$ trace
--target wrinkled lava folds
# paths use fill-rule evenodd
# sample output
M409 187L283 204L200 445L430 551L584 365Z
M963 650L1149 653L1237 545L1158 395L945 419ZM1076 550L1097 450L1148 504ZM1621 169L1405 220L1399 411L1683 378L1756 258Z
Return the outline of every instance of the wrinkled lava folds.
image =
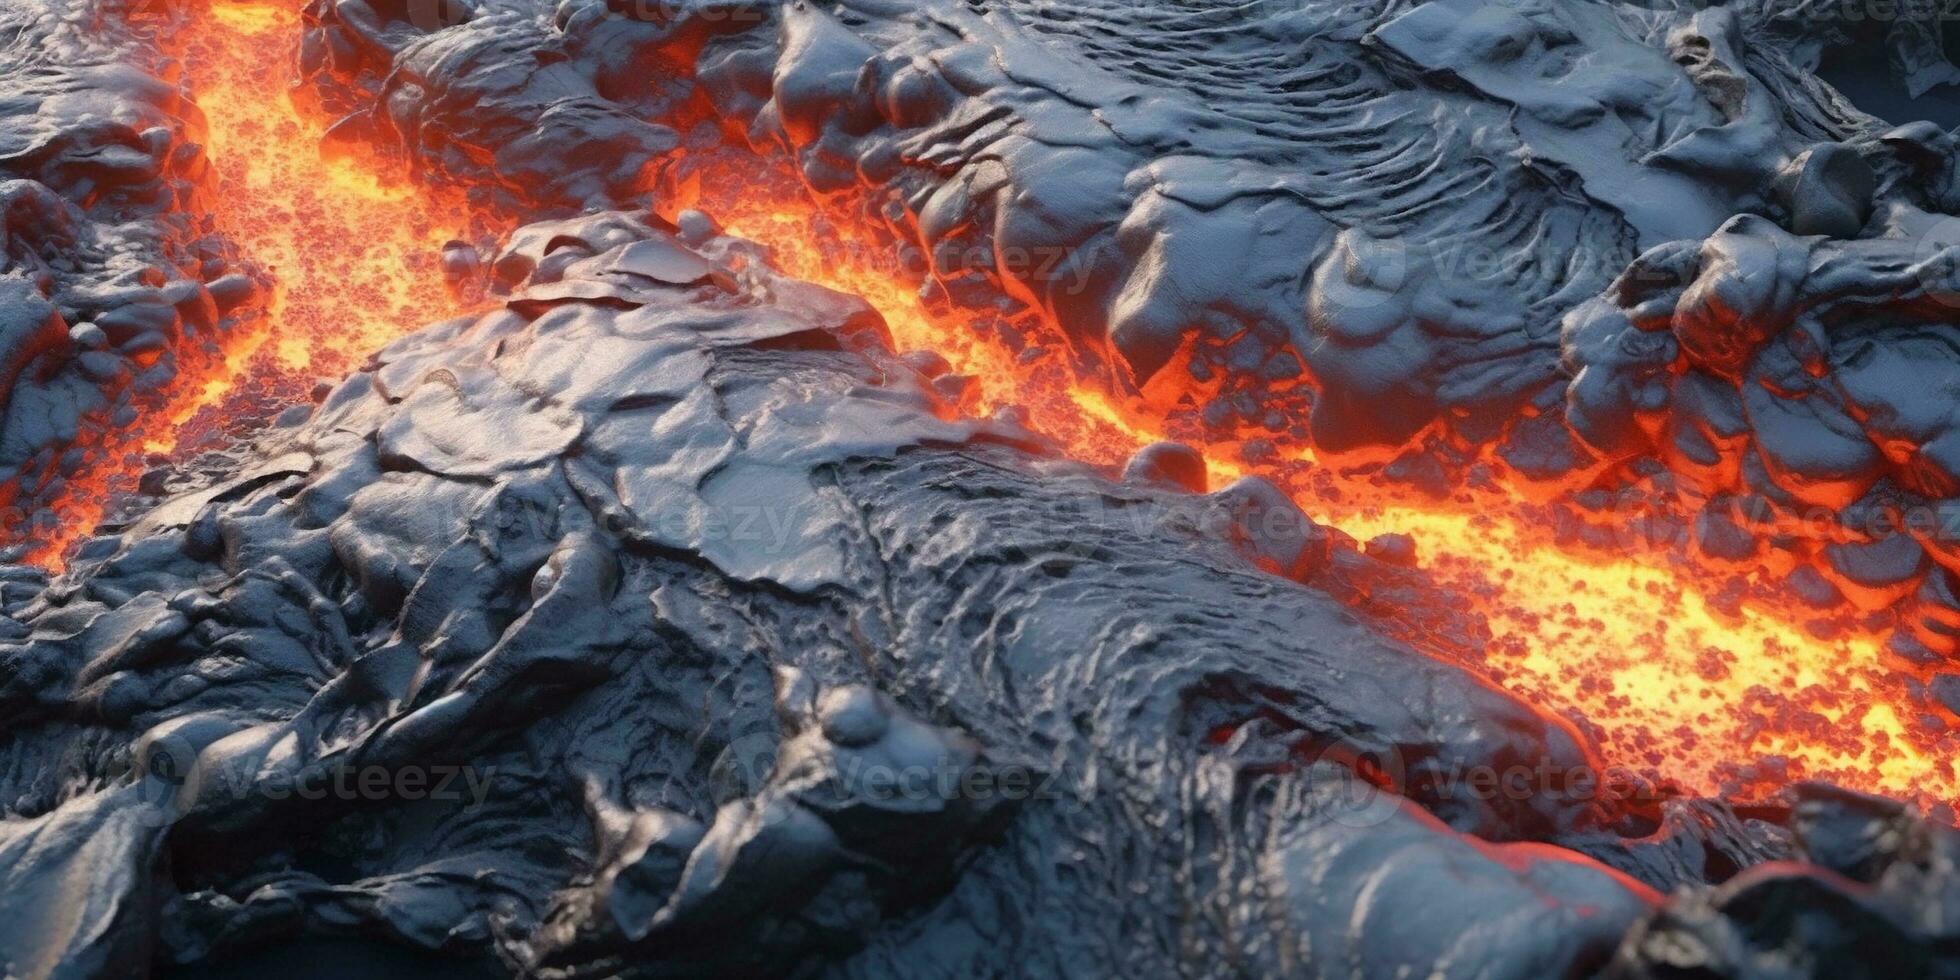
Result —
M1204 450L1214 488L1242 474L1264 475L1292 492L1306 513L1363 541L1385 533L1413 537L1421 566L1489 623L1490 637L1471 657L1445 643L1430 652L1464 661L1494 682L1592 731L1611 766L1673 782L1688 791L1757 799L1796 779L1822 779L1939 808L1952 805L1960 788L1951 759L1957 742L1941 719L1922 716L1877 632L1846 627L1815 629L1792 609L1718 599L1720 582L1624 532L1611 550L1567 546L1544 526L1545 516L1503 491L1465 489L1442 501L1423 499L1317 468L1305 446L1260 465L1245 460L1238 440L1175 421L1150 397L1123 397L1082 379L1060 355L1031 356L997 342L1003 328L1038 337L1043 327L1029 316L954 307L911 285L909 251L787 193L761 194L745 183L739 193L707 194L699 203L736 234L769 244L786 272L866 299L883 313L899 348L937 352L971 382L966 409L983 414L1009 407L1080 460L1117 465L1141 445L1172 436Z
M1041 345L1042 322L1004 302L998 309L965 308L918 286L880 233L851 225L847 209L820 207L794 187L744 185L670 204L702 207L732 232L769 245L783 271L865 299L883 313L901 350L934 351L967 379L960 408L979 415L1007 409L1085 462L1116 465L1143 444L1169 437L1195 444L1207 454L1214 487L1241 474L1263 474L1291 492L1309 514L1362 540L1394 532L1414 538L1418 564L1489 624L1471 653L1443 642L1434 650L1594 732L1609 761L1675 781L1686 790L1753 798L1797 779L1822 778L1935 806L1952 804L1960 790L1951 761L1956 742L1940 718L1924 717L1907 690L1910 678L1883 658L1881 636L1855 628L1816 629L1778 608L1714 599L1720 584L1635 540L1609 552L1565 546L1545 525L1543 513L1496 488L1465 488L1442 499L1417 499L1318 467L1306 445L1251 457L1231 433L1206 432L1154 398L1112 393L1060 343ZM471 232L466 210L449 195L384 182L382 162L320 151L323 127L290 104L283 91L300 25L297 11L275 4L215 3L185 54L186 70L205 119L204 141L220 184L218 224L262 269L274 288L261 318L228 338L222 357L187 365L174 401L140 420L118 461L75 483L67 538L46 542L38 558L52 561L158 455L181 459L212 432L304 397L317 380L337 378L403 332L457 311L437 268L442 244Z

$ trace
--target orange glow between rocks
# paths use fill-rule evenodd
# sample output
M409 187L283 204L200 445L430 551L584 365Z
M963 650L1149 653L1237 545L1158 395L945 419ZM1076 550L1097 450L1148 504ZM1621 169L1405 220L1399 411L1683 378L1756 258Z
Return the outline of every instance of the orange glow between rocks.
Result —
M1794 615L1710 601L1712 578L1651 546L1630 545L1622 555L1584 552L1556 545L1521 502L1490 491L1463 491L1448 501L1402 500L1406 493L1317 469L1307 447L1282 447L1281 462L1255 465L1239 455L1237 441L1213 438L1140 397L1118 395L1081 379L1059 355L1022 359L992 340L1000 313L956 310L926 301L881 235L814 212L800 197L760 192L759 182L694 200L735 234L768 244L784 271L866 299L884 315L899 350L934 350L975 381L964 409L983 414L1009 407L1080 460L1114 466L1143 444L1173 436L1205 451L1214 489L1247 473L1265 476L1288 489L1310 515L1363 541L1383 533L1405 533L1416 541L1420 568L1487 621L1492 639L1478 652L1439 642L1426 652L1462 663L1532 704L1566 715L1596 734L1606 762L1697 793L1760 801L1793 780L1823 779L1945 810L1960 794L1952 760L1960 737L1921 728L1898 665L1886 662L1880 636L1851 629L1820 639ZM1039 330L1023 318L1013 329Z
M1960 738L1921 726L1897 666L1885 662L1879 636L1849 630L1821 639L1792 616L1756 608L1717 608L1705 577L1649 546L1607 556L1558 546L1520 502L1492 491L1463 491L1445 502L1422 501L1317 467L1306 448L1282 446L1280 463L1249 463L1234 439L1208 434L1154 400L1113 393L1081 379L1095 374L1070 358L1059 340L1018 355L994 338L1002 327L1041 337L1045 327L1029 315L967 310L926 299L873 231L823 216L804 196L747 185L727 193L670 197L668 207L702 205L733 233L770 245L783 271L864 298L884 315L900 350L933 350L971 380L959 408L979 415L1007 409L1087 463L1116 465L1140 445L1171 435L1206 451L1214 487L1254 472L1292 491L1307 513L1362 540L1393 531L1415 538L1421 568L1486 619L1493 639L1475 652L1440 643L1425 652L1458 660L1533 704L1586 721L1597 734L1609 763L1651 770L1688 790L1754 800L1795 779L1822 778L1935 806L1950 806L1960 791L1951 760ZM193 33L185 68L205 117L204 141L216 172L217 226L278 284L262 315L231 332L220 355L188 357L171 402L147 413L69 487L63 532L36 553L51 565L156 456L182 457L232 419L296 400L318 379L338 379L402 333L456 311L435 264L443 241L465 235L472 224L462 205L442 195L383 183L381 161L320 155L321 126L292 107L283 93L299 25L292 4L215 1Z
M133 489L137 476L160 458L182 458L242 420L263 420L268 410L303 399L314 383L341 379L391 340L455 311L438 269L441 245L466 233L471 221L455 198L384 180L395 168L357 152L322 154L323 123L298 110L287 96L300 29L300 0L215 0L198 11L179 57L205 125L198 138L212 166L213 225L275 284L257 314L219 338L218 349L179 350L179 371L163 404L145 406L135 425L114 435L53 505L61 523L28 557L39 565L58 566L68 548L98 525L115 499Z

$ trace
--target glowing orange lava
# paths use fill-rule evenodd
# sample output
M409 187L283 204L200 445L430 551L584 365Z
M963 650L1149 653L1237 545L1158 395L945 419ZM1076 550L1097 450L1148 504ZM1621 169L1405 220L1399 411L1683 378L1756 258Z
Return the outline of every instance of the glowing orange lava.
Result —
M467 232L471 223L462 206L448 196L383 181L386 163L351 152L328 157L320 151L324 125L295 108L287 96L300 29L299 0L216 0L192 14L196 21L183 54L186 76L204 118L200 138L214 172L215 230L227 237L275 283L260 315L228 332L217 351L181 350L179 373L164 404L149 406L136 424L94 450L94 457L53 508L60 516L60 526L37 544L29 560L54 567L73 542L95 529L117 496L128 492L154 457L181 457L230 424L263 419L268 408L301 400L318 380L338 380L393 339L455 310L437 268L442 244Z
M1917 719L1902 675L1884 661L1878 636L1848 630L1824 640L1788 615L1708 599L1716 591L1701 574L1678 566L1665 550L1633 543L1606 555L1561 548L1528 507L1497 490L1464 490L1445 501L1405 500L1391 488L1329 472L1298 447L1255 465L1234 440L1207 433L1153 400L1117 395L1080 379L1095 375L1027 313L966 309L922 294L872 229L823 218L800 191L779 192L762 180L716 194L669 197L671 207L701 203L733 232L770 245L784 271L866 299L884 314L900 349L936 351L970 379L961 407L976 414L1011 409L1085 461L1113 465L1138 447L1169 434L1206 450L1215 484L1252 472L1288 487L1309 513L1362 539L1390 531L1415 537L1422 567L1452 594L1466 597L1489 624L1494 639L1480 651L1439 649L1533 703L1586 720L1613 763L1645 767L1694 791L1751 797L1798 778L1822 778L1931 805L1951 805L1960 791L1951 760L1960 738ZM289 400L318 378L338 378L401 333L453 310L435 267L439 246L472 225L463 208L439 195L383 185L375 160L322 160L319 129L281 95L299 22L290 3L218 1L201 18L186 64L207 124L205 143L218 174L218 227L279 283L263 317L231 333L222 356L187 364L175 401L148 415L71 488L68 528L38 553L51 560L101 516L103 506L145 465L145 454L182 455L198 434L239 415L239 406ZM998 339L1005 331L1033 340L1010 347Z
M1246 461L1235 441L1221 441L1136 397L1122 397L1087 382L1059 356L1019 357L994 339L1002 322L1025 335L1040 325L926 301L885 237L834 217L817 217L801 194L761 193L766 182L746 182L737 193L707 194L700 203L732 232L771 245L777 264L790 273L866 299L883 313L900 350L934 350L975 380L967 409L983 413L1010 406L1080 460L1115 465L1140 446L1171 435L1206 451L1214 486L1252 472L1288 487L1309 514L1362 540L1393 531L1416 539L1421 566L1453 596L1463 596L1489 624L1493 639L1479 655L1439 649L1531 703L1565 714L1597 735L1607 762L1700 793L1758 800L1788 782L1812 777L1915 801L1931 810L1952 807L1960 790L1952 760L1960 738L1919 724L1898 665L1886 663L1879 636L1847 629L1826 640L1792 617L1745 605L1711 602L1714 582L1659 548L1632 542L1608 555L1559 546L1525 505L1497 491L1463 491L1447 501L1427 501L1315 467L1307 450L1258 466Z

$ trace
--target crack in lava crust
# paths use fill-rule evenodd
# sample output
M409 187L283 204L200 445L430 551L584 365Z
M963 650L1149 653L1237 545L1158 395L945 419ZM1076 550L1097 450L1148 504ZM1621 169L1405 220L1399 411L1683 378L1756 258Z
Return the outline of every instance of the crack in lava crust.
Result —
M459 312L437 268L443 243L464 236L472 222L456 196L384 181L385 163L353 147L322 154L323 123L296 108L287 96L300 26L299 3L217 0L195 12L191 39L182 53L187 79L203 118L202 137L216 180L214 226L262 269L273 285L259 318L227 334L218 353L186 352L170 398L138 419L103 455L105 462L73 481L57 504L61 527L28 556L37 565L59 567L66 552L111 513L149 465L182 460L304 398L317 382L342 377L392 340L426 323Z
M1557 546L1530 510L1500 491L1463 489L1447 502L1403 501L1386 488L1336 476L1301 449L1255 464L1236 439L1206 432L1157 392L1121 398L1080 379L1101 373L1070 358L1050 327L1007 301L988 311L923 300L872 229L820 217L800 189L758 181L733 192L684 195L667 206L700 203L736 234L769 244L785 272L863 297L884 314L900 348L936 352L953 367L948 397L972 414L1012 409L1083 461L1113 465L1141 446L1169 436L1203 447L1214 486L1247 473L1270 477L1293 493L1307 512L1359 538L1405 532L1416 539L1422 567L1484 618L1490 635L1416 637L1429 653L1469 663L1486 677L1591 729L1610 759L1698 792L1749 800L1796 779L1822 778L1943 808L1955 802L1957 786L1944 719L1918 717L1905 674L1883 657L1880 637L1867 630L1815 635L1789 613L1710 600L1720 589L1651 548L1610 555L1581 553ZM301 398L315 379L341 376L401 333L455 309L434 267L441 245L473 224L454 195L381 184L376 160L318 154L321 129L270 87L287 77L300 15L276 3L217 3L204 11L187 59L225 205L215 223L263 265L276 284L264 317L229 340L222 358L191 364L174 400L129 432L121 461L77 481L68 503L71 529L37 555L51 563L159 456L182 459L207 440Z
M1263 475L1289 491L1308 514L1362 540L1397 532L1414 538L1421 566L1451 595L1462 598L1488 624L1489 636L1406 636L1429 653L1465 663L1495 683L1590 730L1613 765L1688 792L1760 801L1794 780L1820 779L1913 801L1949 821L1960 787L1951 759L1960 740L1914 700L1910 673L1885 652L1882 634L1845 623L1805 623L1800 609L1761 600L1780 586L1772 569L1757 569L1756 601L1740 602L1734 587L1617 527L1612 549L1566 547L1547 529L1548 515L1499 488L1460 488L1440 502L1315 466L1311 450L1283 448L1278 462L1250 462L1240 440L1208 432L1155 391L1124 398L1082 378L1096 375L1056 353L1070 349L1034 316L1003 303L998 310L962 309L912 285L920 266L878 232L841 216L868 212L854 204L814 212L802 190L786 180L766 194L750 166L741 188L703 189L688 180L680 197L722 220L731 233L769 244L784 272L865 298L883 313L900 350L932 351L946 358L957 381L950 391L972 413L1011 409L1078 459L1112 466L1150 442L1173 437L1202 449L1214 488L1242 475Z

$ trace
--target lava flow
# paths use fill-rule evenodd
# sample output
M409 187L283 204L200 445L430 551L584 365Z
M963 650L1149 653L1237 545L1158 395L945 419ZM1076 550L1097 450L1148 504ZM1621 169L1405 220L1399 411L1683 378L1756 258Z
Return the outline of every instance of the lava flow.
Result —
M1404 502L1313 467L1303 446L1274 463L1251 463L1230 440L1209 440L1148 404L1089 385L1060 342L1009 347L996 341L1001 329L1039 337L1043 326L1028 315L927 303L876 234L822 217L802 194L761 194L753 184L704 202L731 232L769 244L784 271L865 298L883 313L900 348L934 351L971 379L963 409L980 413L1012 408L1084 461L1110 464L1168 433L1206 449L1215 483L1251 472L1289 487L1309 513L1362 539L1394 531L1414 536L1423 569L1482 615L1495 637L1477 657L1446 650L1493 681L1596 732L1611 762L1664 776L1693 791L1748 797L1793 780L1814 777L1943 807L1960 795L1951 759L1957 738L1914 708L1903 678L1882 661L1880 637L1853 631L1822 639L1791 618L1757 608L1717 606L1705 581L1651 547L1603 557L1559 547L1514 500L1467 490L1445 502ZM437 195L382 184L373 161L320 157L321 128L269 90L268 81L286 77L299 15L273 3L220 3L207 10L186 64L208 126L204 136L224 201L216 222L277 284L263 317L233 332L221 357L185 367L177 401L150 415L70 494L68 532L41 548L41 559L56 557L153 455L181 455L195 434L238 419L242 407L290 401L318 379L340 377L401 333L451 310L434 263L443 242L468 230L465 210Z
M442 244L468 230L464 209L450 197L383 181L384 163L354 150L323 156L323 124L297 109L285 95L300 27L300 12L292 1L218 0L194 12L196 23L182 54L189 83L204 120L200 137L214 174L215 230L230 239L273 283L259 314L222 337L217 351L181 351L178 376L164 405L151 406L133 426L116 434L52 505L61 522L27 557L37 564L56 566L70 546L93 529L147 467L160 460L181 458L224 430L262 420L280 406L299 401L321 380L337 380L402 333L455 311L437 267Z
M784 271L865 298L883 313L899 349L935 351L972 380L965 409L981 413L1010 408L1081 460L1115 465L1140 446L1171 435L1204 450L1215 486L1244 474L1264 475L1290 490L1308 514L1363 540L1385 533L1406 533L1416 540L1422 568L1452 595L1462 597L1488 622L1493 639L1478 653L1432 649L1594 733L1613 767L1700 793L1752 800L1799 779L1820 779L1906 799L1948 814L1960 792L1951 758L1960 740L1913 705L1906 679L1884 658L1882 636L1850 629L1824 638L1789 614L1712 600L1717 584L1659 548L1632 543L1609 554L1561 547L1523 504L1499 492L1463 490L1447 501L1401 500L1392 491L1317 469L1303 446L1274 463L1252 464L1233 441L1220 441L1139 399L1114 396L1053 353L1066 345L1032 343L1015 352L995 341L1003 327L1039 339L1042 327L1031 315L955 309L926 300L885 236L814 210L798 193L759 194L757 183L745 183L739 193L707 193L699 202L736 234L769 244Z

